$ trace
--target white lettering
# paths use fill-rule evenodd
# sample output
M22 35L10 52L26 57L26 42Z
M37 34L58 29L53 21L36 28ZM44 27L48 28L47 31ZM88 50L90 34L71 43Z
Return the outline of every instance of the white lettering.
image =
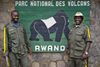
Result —
M68 6L90 6L90 1L68 1Z
M87 6L90 6L90 1L87 1Z
M56 47L54 44L54 51L59 51L59 46L57 45Z
M38 45L35 46L35 51L40 51L40 46Z
M33 51L42 51L40 52L47 51L45 52L52 51L65 51L65 45L35 45L35 50Z
M80 6L80 1L79 2L78 0L77 5Z
M47 45L41 45L41 47L42 51L46 51Z
M65 1L56 1L56 6L65 6Z
M60 46L60 51L64 51L65 50L65 46L61 45L63 46Z
M15 6L19 5L18 4L18 1L15 1Z
M53 3L53 1L30 1L30 6L54 6Z
M28 1L15 1L15 6L28 6Z
M49 45L48 47L48 51L50 51L51 50L52 52L52 45Z

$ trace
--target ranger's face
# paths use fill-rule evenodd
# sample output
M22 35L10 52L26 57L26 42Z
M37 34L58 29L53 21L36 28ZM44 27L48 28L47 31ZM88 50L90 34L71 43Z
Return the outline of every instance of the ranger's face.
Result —
M81 24L83 20L82 17L78 16L77 15L74 19L74 20L76 24L76 25L80 25Z
M18 22L19 17L19 13L17 12L13 12L11 16L12 20L12 22L16 23L17 22Z

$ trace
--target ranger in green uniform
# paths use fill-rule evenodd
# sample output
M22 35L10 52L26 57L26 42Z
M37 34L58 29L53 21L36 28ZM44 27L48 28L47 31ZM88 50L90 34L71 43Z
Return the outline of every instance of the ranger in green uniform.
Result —
M28 38L24 27L22 23L18 22L19 17L19 13L15 10L11 12L11 22L5 25L4 28L4 35L3 46L2 50L3 48L4 57L7 57L8 55L10 62L10 67L19 67L19 65L23 67L30 67L29 62L28 56L26 55L28 55L27 52L29 49L29 54L32 55L31 47L29 42L29 38Z
M74 19L76 24L73 24L70 28L69 36L68 43L66 48L65 55L68 55L68 61L69 67L84 67L85 63L85 60L88 56L88 51L90 47L90 45L92 42L91 37L90 39L90 35L89 28L87 26L82 23L82 22L84 19L84 17L82 13L80 12L78 12L74 15L76 16L73 16Z

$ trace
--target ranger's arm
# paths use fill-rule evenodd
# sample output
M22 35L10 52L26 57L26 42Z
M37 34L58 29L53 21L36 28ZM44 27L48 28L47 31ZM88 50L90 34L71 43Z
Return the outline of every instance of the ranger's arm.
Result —
M84 60L88 57L88 51L92 42L91 37L90 39L90 34L88 26L85 32L84 38L85 38L86 45L85 50L83 54L81 59Z
M66 47L65 54L67 57L68 53L68 49L70 44L69 43L70 40L69 39Z

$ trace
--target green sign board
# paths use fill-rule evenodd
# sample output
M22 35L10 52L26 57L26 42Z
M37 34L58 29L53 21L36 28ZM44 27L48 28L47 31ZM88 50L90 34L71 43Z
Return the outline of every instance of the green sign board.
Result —
M16 0L15 3L15 8L19 13L19 22L23 23L27 32L27 34L29 38L31 45L32 51L35 52L64 52L66 48L68 37L69 29L71 25L75 23L73 19L73 14L74 16L76 12L82 12L85 17L85 21L84 19L83 23L89 26L90 18L90 0L61 0L62 1L58 0L59 1L55 0L42 0L44 1L38 0Z

